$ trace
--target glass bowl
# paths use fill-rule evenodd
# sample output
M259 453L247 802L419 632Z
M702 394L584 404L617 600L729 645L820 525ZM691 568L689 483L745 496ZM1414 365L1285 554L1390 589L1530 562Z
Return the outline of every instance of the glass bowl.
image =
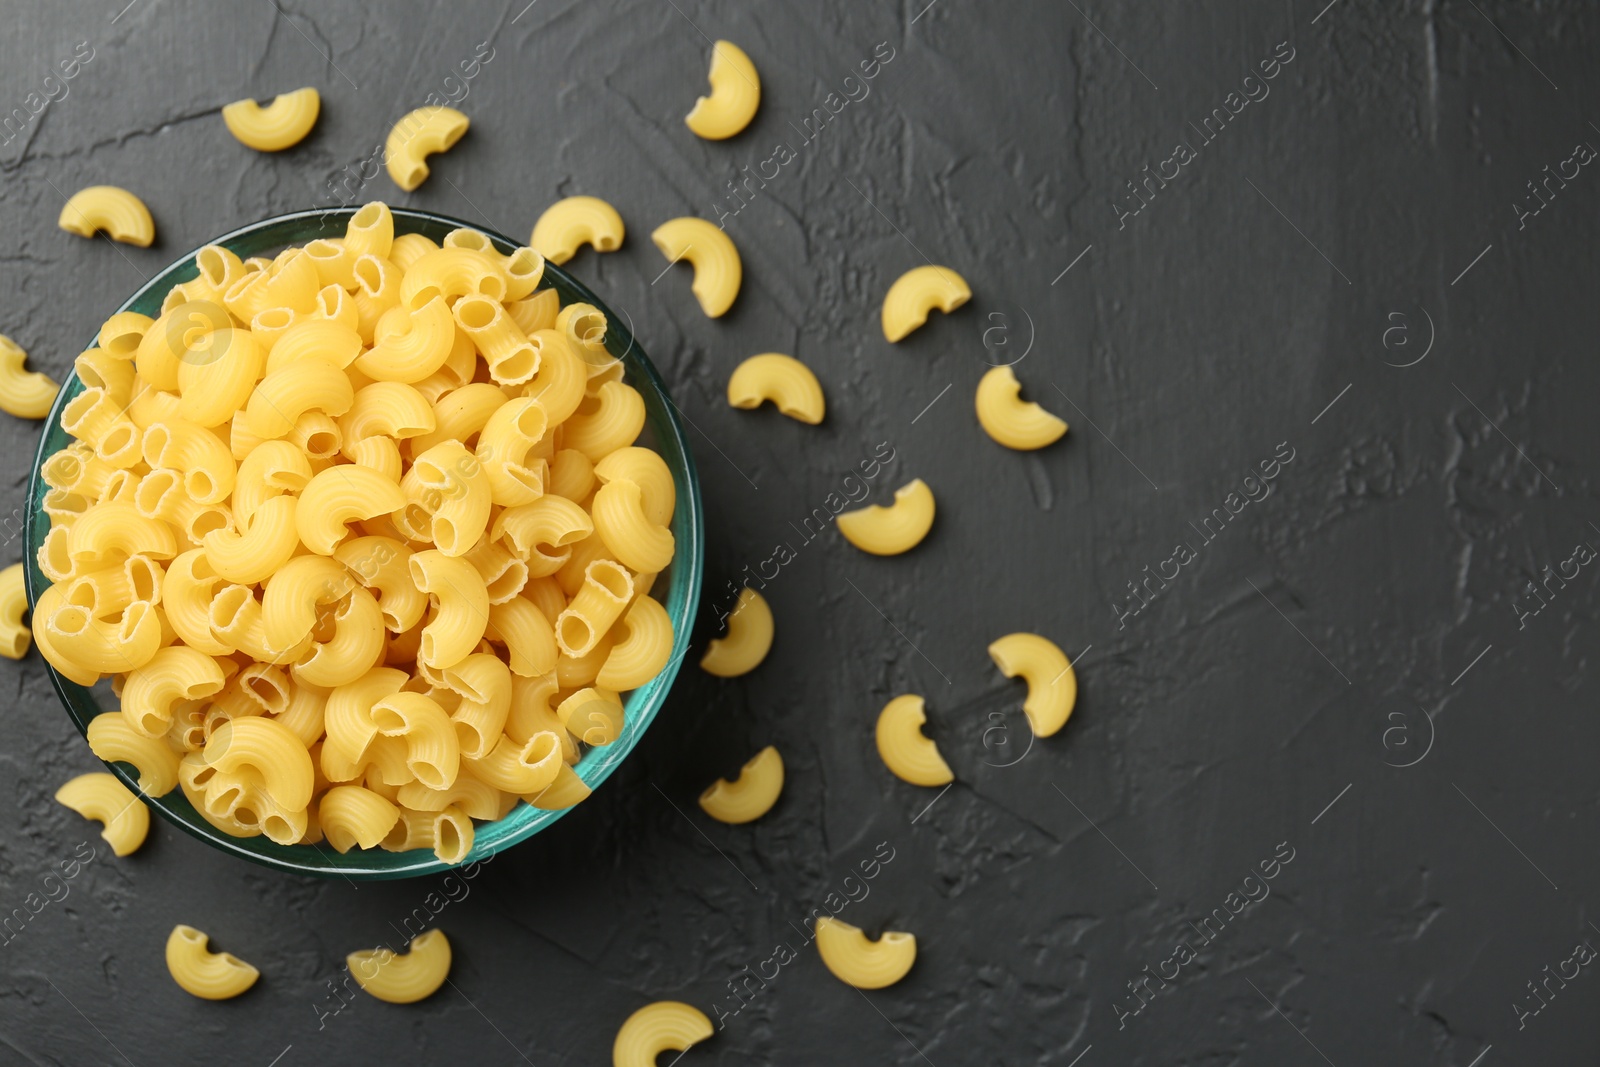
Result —
M625 362L625 381L642 394L647 420L640 441L660 452L675 480L678 502L672 525L677 550L672 566L657 579L656 589L666 588L664 605L674 626L674 647L668 665L656 678L626 696L624 731L610 746L588 749L574 769L591 789L598 787L635 745L663 703L685 654L702 582L704 536L701 495L693 458L666 386L620 319L584 285L555 265L547 264L540 288L555 288L562 304L589 302L607 315L607 350ZM144 797L150 806L181 829L224 852L271 867L300 874L360 880L409 878L451 869L429 851L352 850L342 856L326 844L281 846L263 837L237 838L216 829L202 818L176 788L162 797ZM242 258L272 255L288 245L341 236L355 207L290 213L251 224L214 240ZM46 488L38 473L45 460L73 442L59 424L62 408L85 388L75 373L67 379L43 428L29 483L25 551L27 590L30 607L50 584L37 565L37 551L50 526L41 506ZM462 863L475 862L528 838L566 813L519 805L502 819L477 824L473 849ZM119 707L106 680L91 688L72 683L46 664L54 687L79 732L85 732L93 716ZM466 227L485 233L502 253L510 253L518 244L495 232L453 218L410 209L392 208L396 233L420 233L439 243L451 230ZM115 310L139 312L155 318L169 289L198 276L192 251L165 268ZM137 773L126 763L107 764L124 784L137 793Z

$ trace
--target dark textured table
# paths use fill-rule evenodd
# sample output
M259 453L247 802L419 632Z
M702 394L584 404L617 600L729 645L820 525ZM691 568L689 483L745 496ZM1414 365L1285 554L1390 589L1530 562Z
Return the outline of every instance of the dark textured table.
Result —
M555 196L591 192L617 204L631 232L617 255L581 254L570 267L630 318L687 417L705 487L710 552L697 649L729 580L762 571L779 638L756 673L722 682L688 664L660 718L616 776L568 818L464 878L363 885L287 877L217 854L158 819L142 852L121 861L52 792L95 761L56 703L37 653L11 667L0 810L0 909L15 915L0 947L0 1064L605 1063L619 1022L651 999L689 1000L722 1024L689 1064L1580 1064L1600 1051L1591 947L1600 945L1596 685L1595 236L1599 190L1593 6L1496 0L1349 0L1185 5L944 1L787 7L694 0L421 4L25 0L9 7L0 37L2 330L57 376L140 278L214 235L263 216L356 197L419 206L522 235ZM910 555L882 560L796 528L879 449L894 452L873 499L920 475L940 500L933 534ZM450 986L403 1009L333 988L347 951L393 939L408 922L442 926L456 948ZM708 321L647 239L656 223L686 213L722 219L745 257L745 288L730 316ZM1018 685L998 675L984 646L1016 628L1044 632L1079 660L1080 705L1062 734L1030 745ZM414 195L358 175L394 120L433 93L462 93L473 130ZM862 995L829 976L805 937L814 909L918 934L920 958L901 985ZM821 428L728 408L722 392L736 362L759 351L787 351L817 369L830 403ZM1026 391L1073 423L1067 439L1035 455L1000 449L975 424L972 391L988 363L1015 360ZM718 36L744 46L761 71L765 98L753 127L728 143L702 143L683 127ZM889 777L871 742L876 711L898 692L920 692L958 782L941 793ZM259 986L233 1003L200 1003L170 982L161 949L174 922L193 923L262 969ZM227 137L219 106L309 84L323 92L322 121L299 148L260 156ZM54 226L65 194L102 182L144 195L161 235L149 251L78 240ZM877 326L880 299L895 276L929 260L962 272L974 299L892 347ZM769 742L784 752L789 784L772 814L745 828L711 823L694 804L699 791ZM6 530L16 529L38 426L4 420ZM46 877L92 845L96 854L67 881Z

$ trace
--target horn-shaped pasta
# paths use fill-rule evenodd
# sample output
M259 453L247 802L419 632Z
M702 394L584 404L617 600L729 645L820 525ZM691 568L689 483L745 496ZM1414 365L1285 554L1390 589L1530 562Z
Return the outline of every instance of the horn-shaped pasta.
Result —
M132 671L149 662L161 646L163 628L158 607L145 601L135 601L127 607L118 619L98 619L82 606L65 604L41 621L49 636L48 642L39 638L39 624L35 624L35 637L47 659L59 668L54 657L59 656L84 671L112 674Z
M117 856L129 855L140 847L148 834L149 809L113 775L105 772L94 772L75 777L60 787L54 796L56 801L83 817L103 823L102 838L108 842Z
M538 793L554 781L563 762L563 746L560 736L553 731L542 730L532 734L526 742L519 743L504 734L487 756L479 758L462 758L463 769L474 777L506 792L520 794Z
M390 851L430 850L443 862L453 865L463 862L471 850L475 835L472 819L462 810L450 806L435 812L425 812L403 809L395 825L379 846Z
M87 187L69 197L57 220L61 229L85 238L93 238L97 232L103 231L113 240L142 247L149 247L155 236L154 222L147 207L137 196L122 188L108 185Z
M19 418L39 419L47 416L60 390L60 385L44 373L24 371L27 353L9 338L0 335L0 409ZM93 387L96 383L85 380L87 386Z
M387 949L353 952L347 958L348 970L363 989L375 998L391 1003L413 1003L432 995L446 980L451 964L450 944L442 931L433 928L410 941L406 954L398 955Z
M25 585L24 565L17 562L0 571L0 654L12 659L20 659L24 656L32 641L31 629L22 619L29 609Z
M587 655L618 619L633 597L633 581L627 570L615 561L597 560L587 565L583 584L568 606L557 619L555 630L557 643L564 654L575 658Z
M713 46L713 55L708 76L711 89L710 94L699 98L684 121L692 132L705 140L724 140L741 132L754 117L760 102L760 80L754 64L743 50L726 40L718 40Z
M202 539L207 558L215 572L227 581L245 584L255 584L266 580L287 563L301 545L295 519L297 499L289 496L275 496L266 500L256 509L244 530L222 529L209 532Z
M622 382L610 381L602 385L595 396L586 398L563 425L562 442L564 447L578 450L596 462L612 452L632 445L643 428L645 417L644 401L636 390Z
M604 313L591 304L576 302L561 308L553 327L564 335L572 349L586 365L588 376L593 377L615 366L620 370L620 361L611 355L605 344L608 326Z
M294 662L293 673L298 682L324 687L335 687L356 680L384 658L386 635L382 614L374 597L365 588L355 588L335 606L330 621L334 634L325 641L313 641L310 648Z
M403 808L419 812L441 812L453 806L473 819L490 820L499 818L501 810L501 795L498 789L469 775L460 775L449 788L442 790L431 789L418 780L399 786L398 799Z
M1029 687L1024 710L1034 734L1039 737L1049 737L1064 726L1074 707L1077 693L1076 678L1071 663L1058 646L1039 635L1019 632L1007 635L990 644L988 650L992 659L1007 677L1021 677Z
M464 556L486 531L492 503L490 481L482 463L457 440L449 440L433 446L417 456L401 484L411 499L416 500L416 491L420 490L425 499L424 507L432 513L431 538L439 550L448 556Z
M571 546L589 537L595 529L591 515L568 498L547 494L530 504L506 508L495 520L490 532L491 538L505 544L517 555L528 562L530 575L534 578L554 573L570 560Z
M674 642L674 634L671 619L666 610L659 602L645 595L639 595L633 602L618 625L625 634L613 645L596 678L597 685L605 689L622 692L637 688L658 675L670 659Z
M442 672L443 680L450 691L461 698L449 715L462 754L479 759L490 751L504 730L511 704L513 689L512 675L506 663L493 653L475 653Z
M600 689L586 687L576 691L558 704L555 713L568 733L591 746L603 746L614 742L621 734L626 719L622 702L616 693Z
M670 470L657 452L647 448L630 446L609 453L592 466L593 475L601 482L620 480L632 481L640 488L642 505L645 516L652 523L665 526L670 523L675 510L676 496L675 484Z
M430 433L436 428L436 416L432 406L423 395L410 385L399 382L378 381L357 390L351 408L340 420L345 455L353 460L355 446L369 437L382 436L402 440Z
M388 696L374 704L371 717L380 734L403 739L406 746L408 768L418 781L432 789L444 790L456 781L461 753L456 731L449 717L437 702L422 694L402 691Z
M387 205L374 200L364 205L353 214L346 225L346 230L343 241L353 256L371 255L388 259L396 239L392 213Z
M160 521L142 516L133 504L126 503L102 503L75 522L69 529L68 549L72 559L85 566L110 565L137 553L160 559L167 559L175 555L175 540L171 531Z
M742 283L742 266L738 251L726 232L707 220L694 217L680 217L663 224L652 233L652 241L671 264L685 259L694 269L694 280L691 287L704 313L711 318L719 318L732 306Z
M351 464L336 466L322 471L313 477L301 494L296 520L301 540L311 552L329 556L348 535L347 523L392 513L406 504L405 495L398 485L368 468Z
M102 389L116 403L125 405L130 402L136 373L130 360L118 358L104 349L94 348L81 353L74 362L74 370L86 387ZM7 339L0 336L0 406L5 403L5 391L7 386L22 386L22 396L34 388L42 389L34 378L23 375L21 381L14 380L21 374L21 362L14 360L10 348L16 347ZM11 392L15 397L17 390L12 388Z
M500 301L484 296L474 294L461 297L454 305L453 314L457 324L472 340L477 350L486 359L491 379L503 385L518 385L528 382L539 369L540 353L508 315Z
M365 536L340 544L333 557L346 567L364 587L375 592L386 628L393 633L404 633L420 621L428 603L427 596L411 581L408 564L411 549L396 539L379 536Z
M253 985L259 976L258 969L229 953L213 953L208 951L208 936L195 928L180 924L175 926L166 944L165 957L169 972L180 988L197 997L212 1000L230 999L243 993Z
M416 189L429 175L429 167L425 160L428 155L447 151L466 133L470 123L468 117L451 107L432 106L415 109L404 116L395 124L387 138L385 154L386 165L389 175L400 188L408 192Z
M274 663L294 662L309 648L311 640L309 634L290 647L281 647L266 641L262 607L249 586L231 584L217 591L208 609L208 623L215 638L230 645L230 651L243 651L259 662Z
M588 798L592 790L570 766L564 764L559 768L556 780L540 792L522 797L532 806L542 810L562 810L570 808Z
M1032 450L1042 448L1054 442L1067 432L1068 424L1036 403L1022 401L1019 396L1021 387L1011 366L995 366L984 374L976 391L975 406L978 419L986 433L1003 446L1017 450Z
M843 982L859 989L879 989L895 984L909 971L916 959L916 937L909 933L886 930L878 940L870 940L862 930L831 916L820 916L814 924L814 933L819 955L829 971Z
M508 313L526 335L530 336L537 331L553 328L560 309L559 297L555 289L544 289L536 292L524 299L506 304Z
M414 310L420 308L435 298L441 298L450 303L461 297L480 295L493 300L505 301L510 287L510 279L498 255L462 247L445 247L423 254L405 273L400 290L402 306Z
M155 322L148 316L133 311L124 311L114 314L104 322L97 336L98 345L117 359L132 360L145 334ZM224 251L215 246L208 246L200 251ZM197 253L197 264L201 258Z
M260 443L240 462L233 489L232 508L236 521L242 525L250 524L256 512L268 501L287 493L300 493L309 484L314 472L305 452L288 441L273 440Z
M317 359L329 362L341 369L349 368L363 348L361 338L353 327L331 319L308 317L297 322L282 334L272 346L265 363L265 372L269 375L305 359Z
M529 243L551 263L560 265L569 261L583 244L588 244L600 253L615 251L623 243L625 232L623 220L616 210L606 201L590 196L571 196L558 201L545 210L534 225Z
M638 1009L620 1027L614 1042L612 1055L614 1067L654 1067L663 1051L683 1051L712 1036L714 1030L711 1022L703 1012L683 1002L659 1001Z
M147 663L128 674L123 684L120 710L131 726L146 736L154 738L165 734L173 721L174 707L181 701L197 701L220 692L226 681L223 671L213 657L188 646L174 645L160 650Z
M436 372L450 355L456 338L456 324L445 298L436 296L412 310L396 309L393 313L394 329L388 329L388 318L374 337L374 346L356 358L354 365L359 372L376 381L411 383L419 382Z
M171 393L177 393L180 362L191 345L206 335L232 326L233 320L219 297L185 302L166 311L144 332L136 349L134 359L138 376L153 389ZM235 278L229 285L236 284L239 279Z
M167 621L181 640L187 645L209 656L222 656L232 652L232 647L212 636L209 623L209 611L215 585L222 580L212 567L203 549L192 549L181 554L169 565L163 578L162 601Z
M954 776L933 740L924 735L921 728L926 721L923 697L907 693L893 699L884 706L876 722L875 739L880 757L891 772L908 783L923 786L941 786L953 781Z
M222 117L230 133L245 146L264 152L277 152L297 144L310 132L320 113L320 95L316 89L309 87L278 95L265 108L251 98L225 105L221 110Z
M728 381L727 396L730 406L741 409L755 409L764 401L772 401L782 414L814 426L821 422L825 413L825 400L820 384L812 371L797 359L779 353L766 353L747 358L735 370Z
M124 762L133 765L139 771L138 786L143 794L153 797L163 796L178 784L178 755L164 740L147 737L133 729L121 712L103 712L90 721L86 733L91 752L106 762Z
M762 662L770 650L775 628L771 609L763 597L753 589L744 587L727 619L727 634L711 641L700 663L702 669L715 676L727 678L740 676L752 670Z
M666 568L675 554L675 541L671 530L666 526L652 522L644 509L642 491L638 485L629 480L617 479L606 483L596 492L591 510L595 531L607 549L632 570L644 573L656 573Z
M323 795L318 805L318 821L329 844L342 855L354 847L369 848L376 847L400 819L400 809L384 797L364 787L352 785L336 785Z
M280 647L289 647L311 634L318 618L318 606L340 600L351 592L354 583L344 566L328 556L302 555L290 560L268 579L261 597L265 639Z
M527 677L546 674L555 668L558 650L553 623L531 601L519 596L490 607L489 620L485 633L490 640L507 648L509 669L513 673Z
M309 356L265 375L249 396L246 411L246 425L251 433L266 439L280 438L289 433L301 415L310 410L321 411L333 417L344 415L353 404L354 392L348 375L331 361Z
M891 343L899 341L926 322L929 312L936 308L949 314L970 300L970 288L961 276L948 268L929 264L909 270L892 284L882 304L881 321L884 335Z
M541 329L529 334L529 339L540 351L540 370L523 388L524 395L538 399L544 407L552 426L564 422L578 407L584 398L588 381L587 366L559 330Z
M378 701L401 691L401 687L409 680L406 672L393 668L379 667L371 670L355 681L335 688L329 693L324 712L326 736L323 752L325 759L332 750L352 759L359 757L378 734L377 727L372 717L372 708Z
M493 503L507 507L531 503L544 495L547 465L544 460L530 457L530 451L544 439L549 428L548 416L542 404L533 397L523 397L506 402L495 409L481 431L477 448L477 456L488 478Z
M931 528L935 515L935 500L929 487L919 478L896 490L894 503L889 506L875 505L839 514L835 522L841 534L852 544L864 551L877 555L893 555L905 552L919 544Z
M739 824L750 822L767 813L776 802L782 790L785 778L783 761L777 749L769 745L744 764L736 780L719 779L704 791L699 799L699 806L711 817L724 823Z
M247 330L228 327L203 334L194 340L179 359L178 376L180 398L178 410L180 417L208 428L227 423L246 402L261 376L266 356L264 346Z
M236 773L247 768L258 776L267 792L278 805L291 810L304 809L310 802L314 784L314 771L307 749L287 727L272 718L253 716L229 720L219 726L206 743L203 753L206 763L225 773Z
M489 605L486 587L481 576L469 561L433 549L414 553L407 563L417 589L429 594L437 604L435 617L423 629L418 661L441 671L455 665L472 652L482 638L489 619Z

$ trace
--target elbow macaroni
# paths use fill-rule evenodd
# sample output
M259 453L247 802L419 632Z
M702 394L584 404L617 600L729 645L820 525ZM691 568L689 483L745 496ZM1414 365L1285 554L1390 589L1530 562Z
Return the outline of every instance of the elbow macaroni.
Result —
M821 387L814 373L800 361L789 356L775 353L768 353L750 357L743 361L730 377L727 389L728 402L733 407L746 410L758 408L763 401L772 401L783 415L811 425L819 424L824 417L825 401Z
M0 335L0 409L19 418L39 419L47 416L61 388L56 382L41 372L23 370L28 354L9 338ZM85 378L85 385L94 385Z
M102 771L76 776L59 788L55 796L57 802L82 816L103 823L102 838L108 842L117 856L129 855L140 847L148 834L149 812L147 807L113 775Z
M742 280L742 266L739 253L727 233L707 220L693 217L680 217L662 224L652 234L652 241L671 264L685 259L695 271L692 290L706 315L711 318L721 317L731 307L739 292Z
M954 776L934 741L923 734L922 727L926 720L923 697L907 694L892 699L880 712L875 729L876 746L884 763L893 774L911 784L923 786L943 786L953 781Z
M600 253L615 251L622 245L626 233L623 220L614 207L605 201L592 196L571 196L558 201L543 212L537 221L530 237L530 246L544 256L548 262L561 265L569 261L583 244L587 244Z
M935 515L935 500L929 487L919 478L896 490L894 503L889 506L875 505L839 514L835 522L841 534L856 547L875 555L894 555L906 552L921 542L931 528Z
M714 1030L710 1019L700 1010L682 1002L662 1001L649 1004L633 1012L618 1030L613 1047L613 1067L655 1067L661 1054L668 1051L682 1051L712 1036Z
M397 954L387 949L359 951L347 956L348 969L361 988L377 999L396 1004L414 1003L432 995L447 979L452 960L451 945L442 931L433 928L410 941L406 954Z
M436 106L416 109L406 115L392 128L386 143L386 167L391 177L400 188L408 192L416 189L429 175L429 168L425 160L426 155L447 151L466 133L470 123L464 114L450 107Z
M222 107L222 117L230 133L245 146L264 152L281 151L298 143L310 132L320 113L320 95L316 89L309 87L278 95L264 108L251 98Z
M763 597L753 589L746 587L741 590L735 606L727 620L727 634L712 640L700 664L703 670L718 677L731 678L748 673L761 663L769 652L773 640L775 627L771 609Z
M214 953L208 950L208 936L195 928L180 924L175 926L166 944L166 964L173 979L183 990L197 997L212 1000L230 999L244 993L257 981L259 970L229 953Z
M881 320L884 335L891 343L899 341L926 322L929 312L936 308L946 313L954 311L970 299L970 288L961 276L948 268L928 264L906 272L890 287L882 305Z
M724 140L741 132L754 117L760 102L760 81L758 72L746 53L731 42L720 40L713 45L713 56L708 77L711 89L710 95L700 97L684 121L697 136L707 140Z
M858 989L879 989L895 984L909 971L916 959L916 937L909 933L886 930L878 940L869 939L862 930L831 916L820 916L813 926L819 955L828 970L843 982Z
M1020 399L1020 386L1010 365L993 367L985 373L978 386L975 397L976 415L985 432L1000 445L1017 450L1032 450L1042 448L1057 440L1067 432L1068 424L1034 402L1025 402Z
M127 190L113 186L91 186L76 193L66 201L58 220L59 227L67 232L91 239L98 232L105 232L112 240L147 248L154 240L154 222L147 207L139 198Z
M61 677L86 687L109 675L121 706L89 724L90 747L102 760L134 765L142 793L159 797L179 787L203 820L233 836L349 848L430 849L443 863L463 862L473 849L473 820L500 819L518 802L557 811L585 800L590 788L573 768L586 748L622 737L625 694L666 670L675 640L672 617L647 590L673 558L677 484L662 457L634 442L644 426L644 404L606 348L606 315L588 303L562 307L533 248L501 253L481 232L458 229L439 244L395 230L388 208L372 203L352 214L344 235L248 262L217 245L196 253L197 279L171 291L158 319L120 312L75 364L84 389L63 408L62 425L77 441L42 465L49 530L37 558L47 579L29 625L21 567L0 574L0 651L21 655L32 640ZM108 821L107 840L131 849L142 806L113 811L101 784L63 790L63 802ZM597 222L592 243L612 244L611 230ZM5 400L5 348L0 345L0 403ZM54 383L29 403L49 407Z
M740 824L752 821L767 813L777 801L784 785L784 767L782 759L776 748L769 745L743 766L736 780L719 779L699 797L699 806L713 818L724 823Z
M1070 662L1060 648L1046 638L1030 633L1012 633L989 644L988 651L994 662L1007 677L1021 677L1027 684L1028 696L1024 704L1024 712L1035 735L1039 737L1049 737L1064 726L1074 708L1077 692L1075 673Z

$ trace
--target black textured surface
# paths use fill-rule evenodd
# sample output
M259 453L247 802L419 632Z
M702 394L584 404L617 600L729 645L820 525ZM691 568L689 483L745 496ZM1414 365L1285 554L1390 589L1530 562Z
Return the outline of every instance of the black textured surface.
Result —
M623 251L570 265L632 323L694 425L712 544L702 643L723 586L786 542L796 555L767 586L780 636L758 672L724 683L688 668L640 749L593 801L466 879L363 885L286 878L216 854L158 821L143 852L120 861L50 795L64 778L97 765L54 701L36 653L14 668L0 779L0 909L25 909L0 950L0 1063L605 1063L617 1024L649 999L682 998L722 1017L723 1029L681 1064L1559 1064L1593 1062L1600 1043L1586 943L1599 945L1594 654L1596 524L1594 235L1600 180L1573 153L1596 129L1592 5L1436 0L1179 5L944 1L787 7L687 0L511 4L43 3L11 3L0 37L0 110L20 107L82 40L94 55L0 155L4 330L57 375L141 274L240 222L332 200L329 183L370 155L392 123L489 42L494 55L467 85L472 131L412 196L379 177L361 193L523 233L555 195L592 192L617 204L631 228ZM829 533L804 544L795 527L884 442L896 455L873 495L921 475L941 501L934 533L907 557L870 559ZM334 989L346 951L397 939L408 916L432 914L456 947L452 984L421 1006L394 1007ZM1009 629L1038 629L1081 658L1079 710L1063 734L1027 748L1018 687L997 675L983 646ZM922 953L907 981L864 996L830 978L801 933L804 917L852 895L848 921L915 931ZM746 288L727 319L708 322L647 240L662 219L719 211L745 256ZM1068 439L1034 456L1006 452L980 433L970 403L989 351L1020 353L1025 388L1074 424ZM726 407L725 376L746 354L789 351L817 369L830 399L821 428ZM698 142L683 126L717 36L741 43L761 70L765 99L753 128L726 144ZM920 692L959 782L940 797L891 779L871 747L876 710L901 691ZM200 1003L171 984L160 955L167 930L181 920L262 968L259 987L233 1003ZM276 157L249 153L224 133L220 105L307 84L324 92L324 115L308 142ZM161 236L150 251L79 241L53 225L65 194L93 183L125 184L148 199ZM926 255L972 281L973 303L891 347L877 329L882 292ZM767 742L784 751L790 782L776 810L748 828L709 823L693 798ZM7 513L20 505L36 426L6 421ZM725 184L775 158L779 174L734 215ZM98 853L67 883L45 878L85 840ZM1135 615L1126 584L1180 569ZM1138 200L1120 199L1146 166L1178 175ZM1269 491L1246 479L1283 450ZM1214 107L1229 119L1212 140L1200 130ZM882 60L863 98L859 63Z

